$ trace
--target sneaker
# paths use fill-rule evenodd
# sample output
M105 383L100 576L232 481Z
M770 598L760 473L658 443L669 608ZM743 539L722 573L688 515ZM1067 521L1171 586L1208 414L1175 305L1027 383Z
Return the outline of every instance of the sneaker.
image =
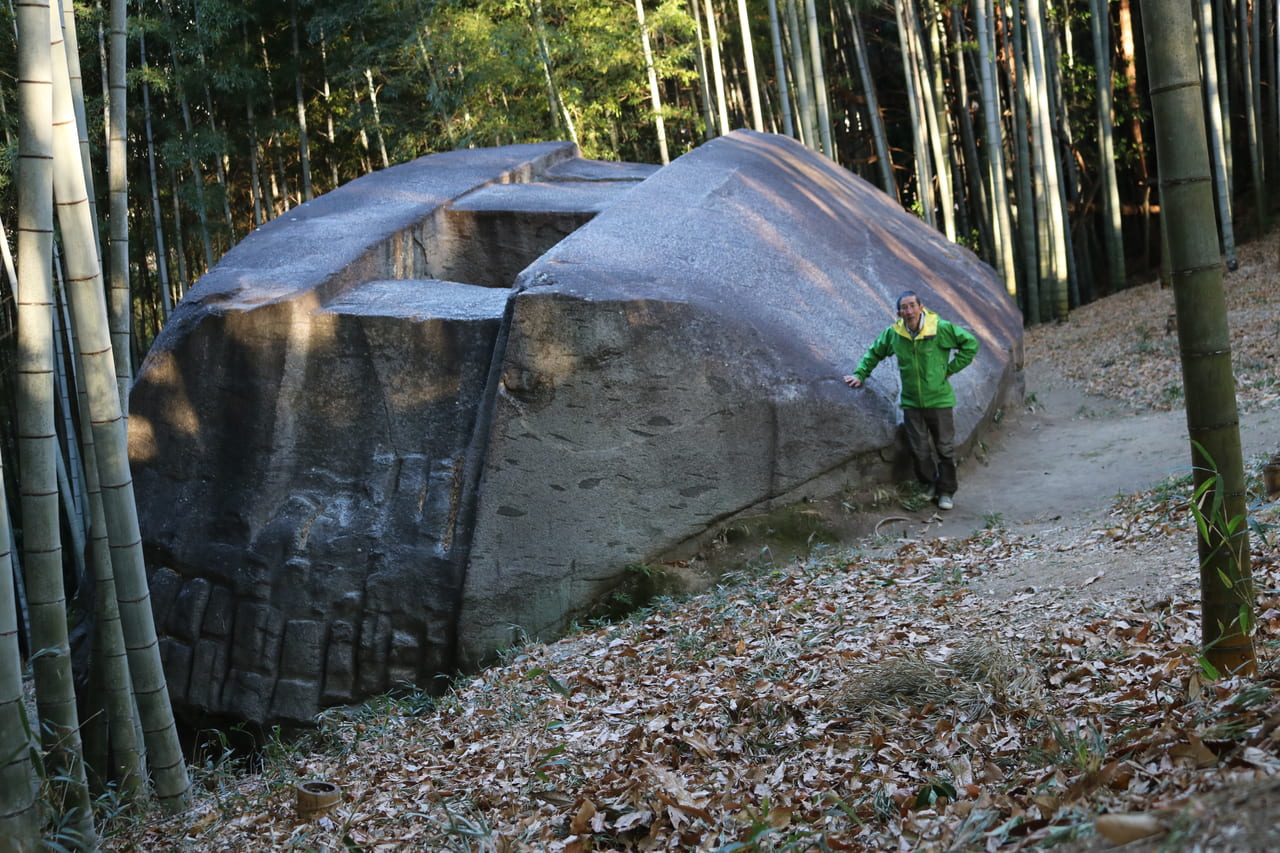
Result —
M949 495L941 495L937 502L939 509L944 510L952 510L954 506L953 498Z
M934 501L937 497L936 485L930 484L925 491L925 496L927 500Z

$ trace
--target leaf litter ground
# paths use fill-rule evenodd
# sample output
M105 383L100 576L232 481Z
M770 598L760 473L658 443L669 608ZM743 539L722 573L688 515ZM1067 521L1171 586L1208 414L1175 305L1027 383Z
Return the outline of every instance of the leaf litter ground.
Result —
M1122 849L1274 850L1280 841L1280 678L1274 664L1280 624L1280 549L1272 532L1277 510L1253 493L1253 514L1264 530L1252 538L1261 674L1253 680L1207 680L1198 664L1199 614L1195 543L1186 504L1190 480L1167 458L1172 475L1146 487L1074 500L1055 476L1038 485L1039 503L1014 493L999 513L973 497L970 515L907 510L852 546L818 548L791 564L729 576L699 596L657 603L627 620L586 629L554 644L529 644L436 699L413 694L326 713L313 733L270 747L258 773L212 758L195 769L199 787L192 810L176 818L147 813L113 823L108 844L118 850L724 850L1095 850L1141 835ZM1008 443L1030 440L1037 467L1049 467L1066 425L1035 419L1052 386L1084 392L1077 426L1093 436L1105 425L1153 437L1151 417L1178 416L1176 335L1165 335L1173 295L1151 283L1075 311L1070 324L1032 328L1027 336L1028 406L1006 426ZM1273 244L1244 246L1239 269L1226 277L1244 430L1263 424L1257 446L1280 452L1279 275ZM292 785L310 778L339 784L343 802L323 817L303 821L295 812ZM978 447L961 477L988 490L1014 467L999 447Z

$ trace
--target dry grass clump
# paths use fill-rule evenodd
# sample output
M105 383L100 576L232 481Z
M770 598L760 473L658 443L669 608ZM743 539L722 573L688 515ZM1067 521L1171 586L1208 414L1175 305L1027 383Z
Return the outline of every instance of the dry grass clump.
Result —
M854 713L873 713L879 710L916 710L922 713L958 710L965 720L982 719L995 713L1009 714L1041 707L1043 698L1043 682L1038 669L1000 645L981 638L970 638L960 643L942 660L931 660L917 652L910 652L877 661L851 673L848 686L836 698L837 705Z
M917 653L907 653L878 661L852 673L849 686L842 691L838 701L839 705L853 711L883 707L899 709L946 701L952 692L942 674L940 664L928 661Z

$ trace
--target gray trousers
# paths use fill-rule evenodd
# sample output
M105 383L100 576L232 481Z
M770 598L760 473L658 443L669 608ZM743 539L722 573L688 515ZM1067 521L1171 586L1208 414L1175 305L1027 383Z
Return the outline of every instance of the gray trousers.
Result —
M938 495L953 495L957 488L957 478L954 457L954 431L953 408L908 408L903 410L905 429L917 479L924 485L935 487Z

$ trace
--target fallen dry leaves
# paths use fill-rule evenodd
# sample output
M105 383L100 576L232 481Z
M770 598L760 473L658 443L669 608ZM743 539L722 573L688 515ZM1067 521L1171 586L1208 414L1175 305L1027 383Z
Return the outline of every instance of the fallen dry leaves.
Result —
M1037 551L1039 544L991 529L964 540L902 541L888 557L832 552L759 577L743 578L691 600L665 604L629 621L584 631L558 643L529 645L430 704L413 702L326 716L317 731L256 776L208 775L197 810L115 841L118 849L161 849L478 850L873 849L882 850L1019 849L1089 830L1097 813L1158 812L1223 784L1265 779L1280 770L1280 694L1270 673L1252 681L1206 681L1197 666L1198 604L1195 600L1102 604L1029 627L1010 617L1011 605L975 594L973 581ZM1264 542L1255 561L1261 642L1267 645L1280 629L1280 558ZM311 777L340 784L345 802L325 818L302 822L293 812L291 783ZM1127 544L1098 531L1080 547L1107 548L1119 558ZM1175 527L1158 534L1187 541L1181 559L1195 550L1186 532Z
M1280 792L1280 685L1270 659L1280 628L1280 558L1273 536L1253 539L1261 675L1252 681L1206 679L1198 663L1199 624L1194 543L1182 493L1169 486L1120 501L1093 528L1043 540L991 528L964 539L899 540L886 549L827 551L782 569L732 578L698 598L658 604L629 620L584 630L556 643L528 645L434 701L413 695L325 715L316 731L289 745L273 743L260 773L245 773L216 765L196 771L202 787L188 814L116 822L108 841L117 850L579 851L609 850L1019 850L1076 838L1076 845L1197 831L1220 799L1247 813L1252 789ZM1028 358L1050 358L1089 390L1150 408L1181 404L1159 379L1178 380L1176 348L1164 334L1169 293L1149 284L1079 310L1070 325L1035 328L1028 336ZM1228 278L1229 301L1263 334L1239 344L1242 405L1270 408L1277 403L1276 333L1280 317L1274 266L1256 245L1241 250L1241 269ZM1075 597L1048 602L1030 591L998 600L982 593L982 577L1049 558L1073 560ZM1166 592L1152 599L1094 600L1090 585L1137 548L1154 555L1169 577ZM299 779L325 779L342 786L343 802L328 815L305 822L295 815L291 786ZM1237 842L1217 849L1250 849L1250 830L1238 827ZM1260 510L1263 522L1276 523L1275 508Z
M1067 324L1046 323L1027 330L1026 348L1031 357L1051 359L1059 371L1088 393L1122 401L1141 409L1166 410L1183 407L1184 400L1176 324L1170 325L1175 312L1173 290L1152 282L1117 293L1074 310ZM1277 297L1277 248L1275 231L1267 238L1239 247L1237 270L1225 273L1224 290L1231 330L1232 359L1239 405L1245 411L1273 406L1280 400L1280 303Z

